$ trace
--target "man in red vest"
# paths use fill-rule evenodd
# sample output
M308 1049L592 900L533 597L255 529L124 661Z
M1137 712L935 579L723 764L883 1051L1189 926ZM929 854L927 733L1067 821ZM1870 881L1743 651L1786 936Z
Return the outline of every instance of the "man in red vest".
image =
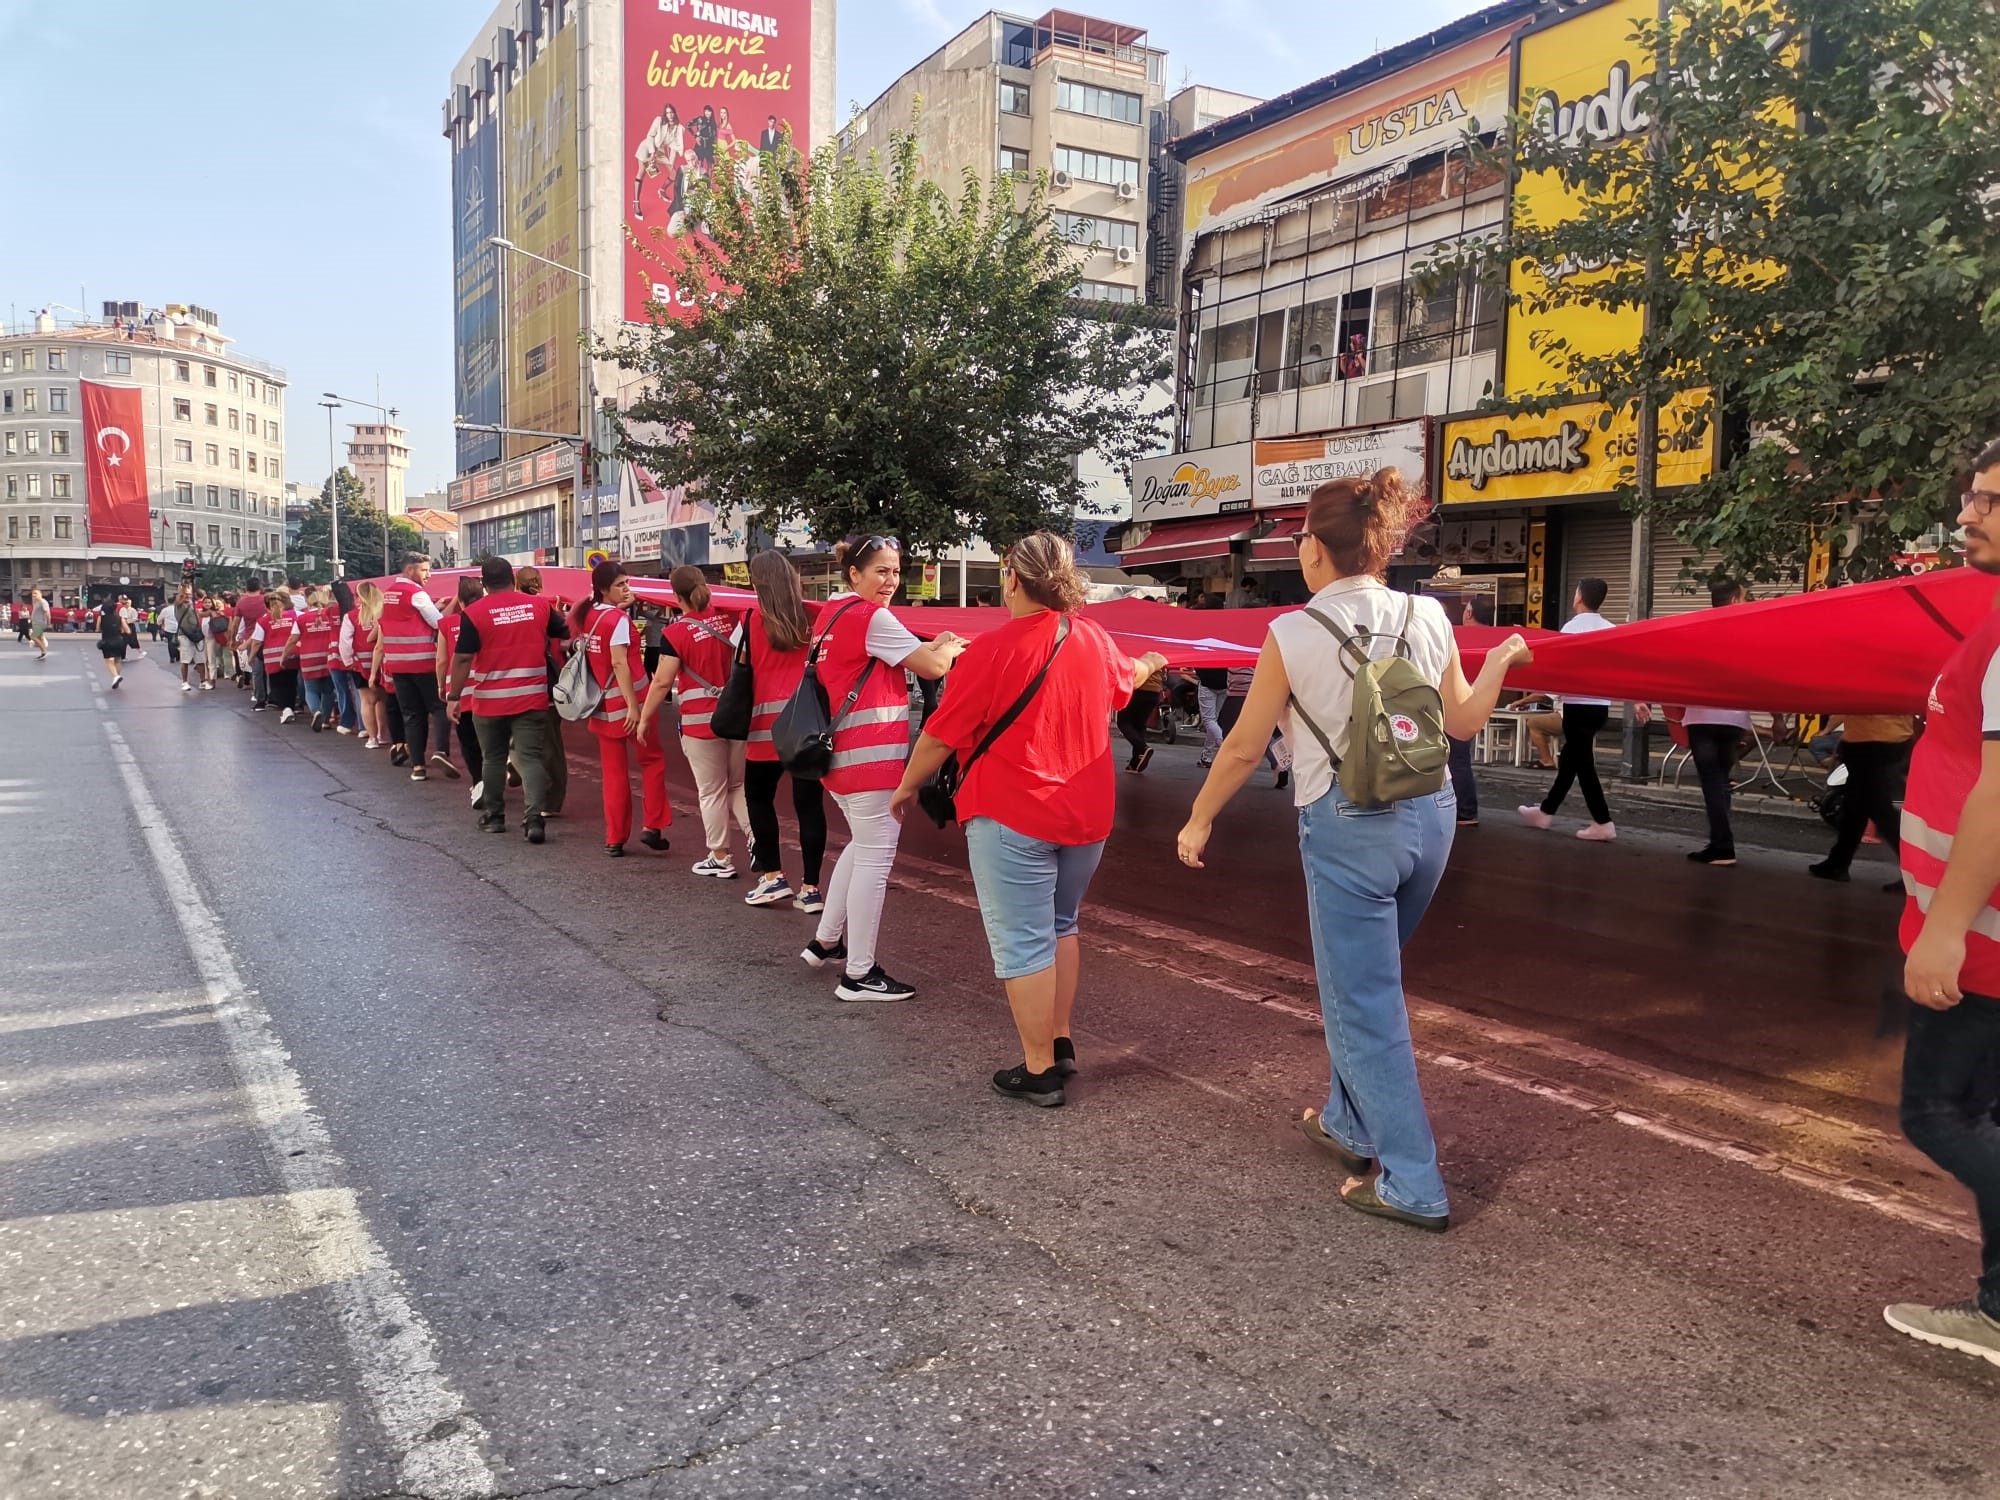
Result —
M1911 1002L1901 1104L1901 1121L1910 1140L1972 1191L1981 1223L1983 1270L1976 1298L1944 1307L1900 1303L1885 1310L1890 1325L1918 1339L2000 1364L2000 1072L2000 607L1995 607L1967 637L1931 689L1926 730L1912 760L1902 820L1900 860L1907 897L1900 935L1906 952L1905 988ZM2000 574L2000 440L1980 454L1959 518L1966 563L1984 573Z
M426 553L407 553L401 575L381 584L383 604L368 682L379 689L384 675L394 680L394 692L402 714L413 782L427 780L427 763L455 780L460 774L449 758L444 706L438 697L435 676L436 639L441 613L425 587L432 563ZM431 747L433 731L437 740L435 751Z
M517 591L513 566L502 558L487 558L480 571L487 594L463 608L447 696L449 717L456 724L465 710L461 701L469 681L475 688L471 705L484 763L479 826L484 831L505 831L506 768L510 749L515 752L526 800L523 830L529 843L545 842L544 818L550 788L547 742L551 717L547 666L548 640L567 638L568 626L549 601Z

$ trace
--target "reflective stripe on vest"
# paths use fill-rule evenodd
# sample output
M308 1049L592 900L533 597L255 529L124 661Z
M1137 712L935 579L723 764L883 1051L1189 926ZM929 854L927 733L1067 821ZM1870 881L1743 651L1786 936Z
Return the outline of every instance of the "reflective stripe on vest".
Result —
M1968 935L2000 944L2000 911L1989 905L1981 910L1969 926ZM1914 874L1906 872L1904 876L1905 889L1919 910L1927 914L1936 894L1936 887L1920 883Z
M909 753L909 703L904 671L879 660L871 667L866 637L879 606L836 599L827 605L833 624L825 630L819 669L834 714L833 750L826 782L827 789L839 795L896 788ZM843 715L840 709L859 683L855 707Z
M1954 835L1940 832L1931 828L1921 817L1905 808L1902 813L1900 823L1901 839L1904 844L1911 846L1941 861L1949 861L1954 845Z
M831 756L830 769L834 770L885 761L903 762L908 759L909 751L906 743L865 746L837 751Z
M386 669L409 669L434 663L436 634L410 601L425 591L405 578L382 586L384 605L378 628Z

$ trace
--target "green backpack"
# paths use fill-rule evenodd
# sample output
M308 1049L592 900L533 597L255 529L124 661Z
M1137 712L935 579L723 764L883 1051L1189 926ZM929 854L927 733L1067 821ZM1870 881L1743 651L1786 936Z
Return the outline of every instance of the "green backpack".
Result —
M1446 776L1449 751L1439 690L1422 675L1408 656L1407 634L1414 614L1414 596L1407 596L1395 654L1378 660L1368 656L1365 631L1350 637L1323 613L1309 607L1305 611L1341 643L1342 666L1354 683L1345 759L1336 754L1328 737L1293 696L1290 706L1323 747L1335 770L1343 794L1357 806L1376 807L1440 792Z

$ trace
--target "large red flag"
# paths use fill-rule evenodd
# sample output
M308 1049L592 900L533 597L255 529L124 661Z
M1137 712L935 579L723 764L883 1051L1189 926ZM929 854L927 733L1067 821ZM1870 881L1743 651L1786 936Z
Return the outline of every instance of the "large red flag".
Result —
M81 396L86 452L87 511L93 545L152 546L149 484L146 470L141 389L82 381Z

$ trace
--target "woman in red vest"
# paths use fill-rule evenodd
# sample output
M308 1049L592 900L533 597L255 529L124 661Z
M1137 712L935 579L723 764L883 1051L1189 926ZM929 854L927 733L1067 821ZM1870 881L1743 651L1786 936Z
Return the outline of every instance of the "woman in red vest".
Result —
M287 723L297 716L299 697L297 667L287 662L295 621L287 591L276 589L265 594L266 615L253 626L250 637L255 651L260 653L267 682L267 702L282 709L280 723Z
M663 851L669 846L662 831L672 820L666 784L664 756L656 738L635 731L641 724L633 709L645 685L642 639L632 625L630 611L634 596L623 569L615 562L603 561L592 568L592 599L579 602L572 615L572 633L589 660L593 676L603 691L603 700L587 723L599 746L608 857L623 857L632 821L629 747L636 752L643 790L643 824L639 838L647 847Z
M372 582L363 582L355 590L356 605L342 628L343 645L355 667L361 710L364 749L387 748L392 743L383 700L394 690L377 686L370 672L383 603L379 586Z
M851 836L832 873L817 933L801 956L814 968L843 965L836 998L846 1001L899 1001L914 998L915 988L891 978L876 960L877 937L901 825L889 807L909 755L909 694L905 671L929 681L943 677L967 643L948 631L923 643L886 609L901 580L900 542L893 537L871 536L839 544L835 562L851 593L831 599L820 616L813 649L833 718L833 756L825 782L848 824Z
M736 877L727 829L731 810L746 835L751 829L744 791L746 744L719 739L711 727L714 706L733 666L735 621L727 612L710 612L711 593L701 568L684 564L674 569L669 580L684 613L662 632L658 663L639 718L638 735L642 743L655 744L653 721L668 692L677 688L682 749L696 781L707 851L692 868L694 874L724 879Z
M339 622L329 589L320 586L308 596L308 608L298 617L289 650L301 679L313 731L320 732L335 718L335 697L331 676L333 651Z
M463 610L484 595L484 589L478 577L469 574L459 577L455 596L447 604L440 618L436 670L441 700L449 696L449 677L464 620ZM470 801L475 810L481 809L483 797L483 754L478 743L475 716L467 712L456 721L455 735L472 784ZM470 702L475 690L469 687L460 700Z

